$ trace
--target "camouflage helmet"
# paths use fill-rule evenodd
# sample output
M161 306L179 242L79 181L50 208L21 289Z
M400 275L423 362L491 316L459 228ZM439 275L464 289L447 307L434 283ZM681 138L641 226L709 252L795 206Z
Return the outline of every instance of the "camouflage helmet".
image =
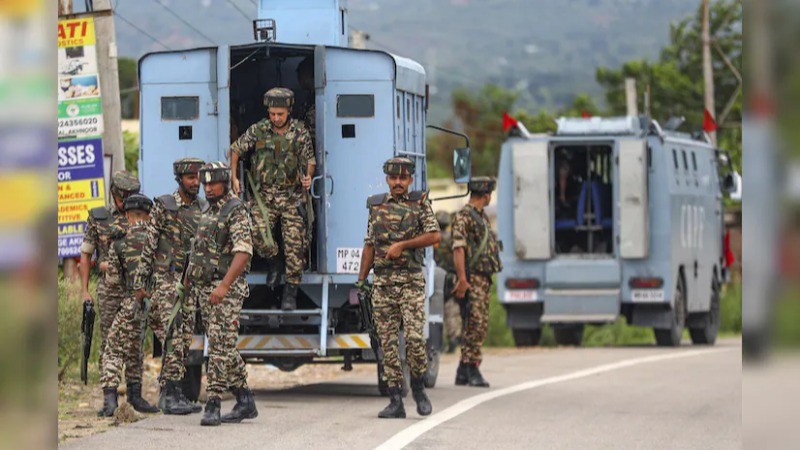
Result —
M496 182L494 178L483 176L474 177L469 181L468 186L469 191L475 193L481 194L485 194L490 193L494 191L496 186Z
M279 87L268 90L264 95L264 104L267 108L272 107L282 107L291 108L294 103L294 94L290 89Z
M451 223L451 218L449 213L445 211L438 211L435 216L440 228L444 228L450 225Z
M415 170L415 165L410 159L403 157L395 157L386 161L383 166L383 172L387 175L413 175Z
M125 211L139 210L148 213L150 212L153 205L153 201L149 198L141 194L135 193L130 195L124 200L123 209Z
M112 173L110 189L111 194L117 197L124 198L132 194L140 192L140 183L137 177L127 171L122 170Z
M201 168L205 163L202 159L194 157L188 157L176 160L173 164L173 171L174 175L179 176L187 174L197 174Z
M200 180L203 184L214 182L228 182L231 178L231 171L227 164L218 161L216 162L210 162L203 165L199 170Z

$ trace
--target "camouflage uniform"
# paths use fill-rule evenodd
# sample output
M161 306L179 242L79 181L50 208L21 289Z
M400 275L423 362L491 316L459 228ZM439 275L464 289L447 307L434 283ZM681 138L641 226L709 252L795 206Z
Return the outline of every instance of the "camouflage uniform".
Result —
M142 312L140 302L136 301L133 292L143 286L137 286L132 274L136 273L141 263L141 255L152 229L145 221L129 227L126 233L111 245L107 258L108 267L105 273L105 281L108 286L118 287L125 294L108 332L106 354L102 362L101 384L105 388L116 387L120 385L123 363L125 366L125 379L128 384L141 383L143 354L141 346Z
M214 305L209 302L210 294L219 284L227 272L235 253L253 254L252 222L246 207L234 194L230 192L221 198L211 202L208 210L201 216L195 236L195 246L189 262L190 266L187 276L189 282L187 303L191 306L199 304L204 327L208 338L207 399L219 399L224 391L231 389L246 388L247 375L244 361L236 349L240 311L244 300L250 293L245 277L249 267L231 285L227 295L221 303ZM194 328L194 314L188 314L183 321L190 329Z
M452 233L450 229L442 231L440 244L435 248L434 255L437 265L447 271L444 296L445 301L444 306L444 329L447 340L451 343L460 341L462 330L462 322L460 308L455 299L452 289L455 285L455 269L453 264Z
M127 228L127 220L125 214L117 208L112 199L109 205L95 208L90 210L80 251L91 256L97 251L96 263L98 267L106 260L113 240L112 235L116 234ZM108 286L105 277L101 275L97 284L95 297L100 317L100 333L101 339L99 357L101 368L103 362L109 330L121 306L125 296L121 286ZM112 184L116 182L122 190L138 193L139 187L138 181L129 172L119 171L112 174ZM131 359L126 359L126 366L135 367L135 361ZM128 374L135 378L133 373Z
M255 226L264 230L268 224L273 230L280 221L282 231L283 247L285 258L287 283L299 285L302 279L307 242L304 218L299 211L299 206L305 204L305 191L301 183L301 178L305 173L308 164L315 164L315 159L311 136L303 123L290 118L287 130L283 136L276 133L269 119L264 119L251 126L231 147L231 151L235 153L241 158L252 152L251 173L264 202L269 210L269 218L265 220L259 206L253 201L251 205ZM261 233L254 233L254 246L259 255L267 258L275 256L275 249L262 241ZM247 183L247 179L240 182Z
M387 252L392 243L408 240L426 233L440 231L425 192L412 192L395 199L390 193L373 196L368 200L369 218L365 243L374 246L374 285L373 296L374 320L380 340L383 357L383 377L389 388L401 386L403 378L399 355L399 333L402 325L406 344L406 356L412 377L423 375L427 369L426 345L424 336L425 316L425 282L422 271L424 249L405 250L399 258L392 260L386 258Z
M480 211L473 205L467 203L457 214L453 224L453 249L461 247L465 248L465 260L471 288L468 294L469 300L469 314L462 338L462 348L461 363L479 365L482 359L481 347L488 331L489 309L491 293L492 275L503 269L499 257L499 246L488 217L484 211ZM487 232L488 238L485 246L480 254L476 255Z
M168 324L174 303L178 297L177 289L184 267L186 255L195 232L201 213L208 205L205 200L198 198L188 204L184 203L179 191L175 193L156 197L151 215L151 233L148 237L143 253L140 268L136 275L138 279L137 284L145 286L145 280L150 279L153 287L149 315L149 322L154 334L163 344L165 355L161 379L162 386L169 380L182 380L185 370L183 362L188 355L188 351L193 335L193 329L187 329L183 326L173 332L170 346L165 342ZM190 314L193 309L185 301L182 306L182 317Z

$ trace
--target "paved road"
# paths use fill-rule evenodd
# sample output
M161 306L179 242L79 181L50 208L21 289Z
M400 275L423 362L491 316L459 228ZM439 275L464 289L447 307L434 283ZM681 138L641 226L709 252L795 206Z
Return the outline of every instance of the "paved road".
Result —
M741 341L725 340L712 347L685 346L679 349L636 347L597 349L544 349L504 351L489 356L483 366L484 375L493 384L489 390L453 386L456 360L447 357L440 372L439 385L430 391L435 413L424 420L417 416L410 396L406 402L407 420L383 420L375 417L387 401L377 395L373 377L357 377L277 391L256 390L260 415L256 420L212 428L199 427L199 416L158 416L61 446L65 448L133 448L137 449L192 448L424 448L737 448L741 447L742 390ZM232 401L223 402L223 412L231 409Z

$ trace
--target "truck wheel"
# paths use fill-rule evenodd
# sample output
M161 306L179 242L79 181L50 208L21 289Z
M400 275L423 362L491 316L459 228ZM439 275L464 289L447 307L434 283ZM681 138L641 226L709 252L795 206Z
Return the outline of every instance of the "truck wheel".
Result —
M428 354L428 363L427 370L424 376L424 384L426 388L433 388L435 387L438 375L440 358L439 351L429 348L427 352Z
M184 394L190 401L194 402L198 401L201 388L202 372L202 364L198 365L187 365L184 376L181 382L182 390Z
M714 345L717 336L720 323L720 288L719 283L714 276L712 280L711 297L709 312L704 315L704 322L702 327L693 328L689 328L691 339L694 344Z
M584 324L579 324L575 325L559 325L553 327L554 337L557 344L563 346L580 346L582 343L584 328Z
M686 294L685 283L682 273L679 277L674 298L673 313L673 320L670 328L664 329L658 328L654 328L654 332L657 345L664 347L675 347L680 346L686 317Z
M541 327L536 329L512 329L512 333L515 344L518 347L525 347L538 346L540 342L541 336Z

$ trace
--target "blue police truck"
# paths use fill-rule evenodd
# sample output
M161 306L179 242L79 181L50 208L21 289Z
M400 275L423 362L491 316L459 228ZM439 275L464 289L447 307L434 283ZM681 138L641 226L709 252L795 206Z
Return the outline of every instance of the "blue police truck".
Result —
M255 42L239 45L210 47L146 54L139 62L141 140L139 168L143 191L152 197L173 191L172 160L191 155L208 161L227 160L230 143L249 126L267 116L262 101L264 92L276 86L291 88L295 94L293 117L302 119L308 107L315 105L315 149L318 169L310 190L315 216L311 249L298 296L298 310L280 310L281 281L274 287L267 282L271 269L256 257L247 279L252 291L241 312L238 349L247 362L271 363L288 372L306 363L334 362L349 370L354 363L377 361L363 318L355 287L368 216L366 200L369 195L388 191L382 171L383 161L394 156L406 156L417 163L412 190L426 190L426 128L427 88L424 68L414 61L385 52L348 48L346 2L337 0L261 0L253 29ZM442 345L442 293L435 292L433 252L428 248L425 261L428 300L426 333L430 365L425 384L433 388L438 370L438 353ZM197 397L204 337L198 333L193 344L190 397ZM305 60L313 61L313 90L302 87L296 69ZM378 366L379 389L385 391ZM468 157L458 163L468 166Z
M611 323L623 315L629 324L653 328L658 346L679 346L684 328L688 328L694 344L714 344L720 320L720 286L727 280L723 254L723 193L736 191L739 178L732 169L726 153L715 148L705 133L688 134L662 128L657 122L644 117L596 118L560 118L555 134L508 139L502 146L498 180L498 233L505 245L501 255L505 269L498 276L498 295L507 312L507 321L517 345L537 345L543 323L551 324L557 344L580 345L585 324Z

